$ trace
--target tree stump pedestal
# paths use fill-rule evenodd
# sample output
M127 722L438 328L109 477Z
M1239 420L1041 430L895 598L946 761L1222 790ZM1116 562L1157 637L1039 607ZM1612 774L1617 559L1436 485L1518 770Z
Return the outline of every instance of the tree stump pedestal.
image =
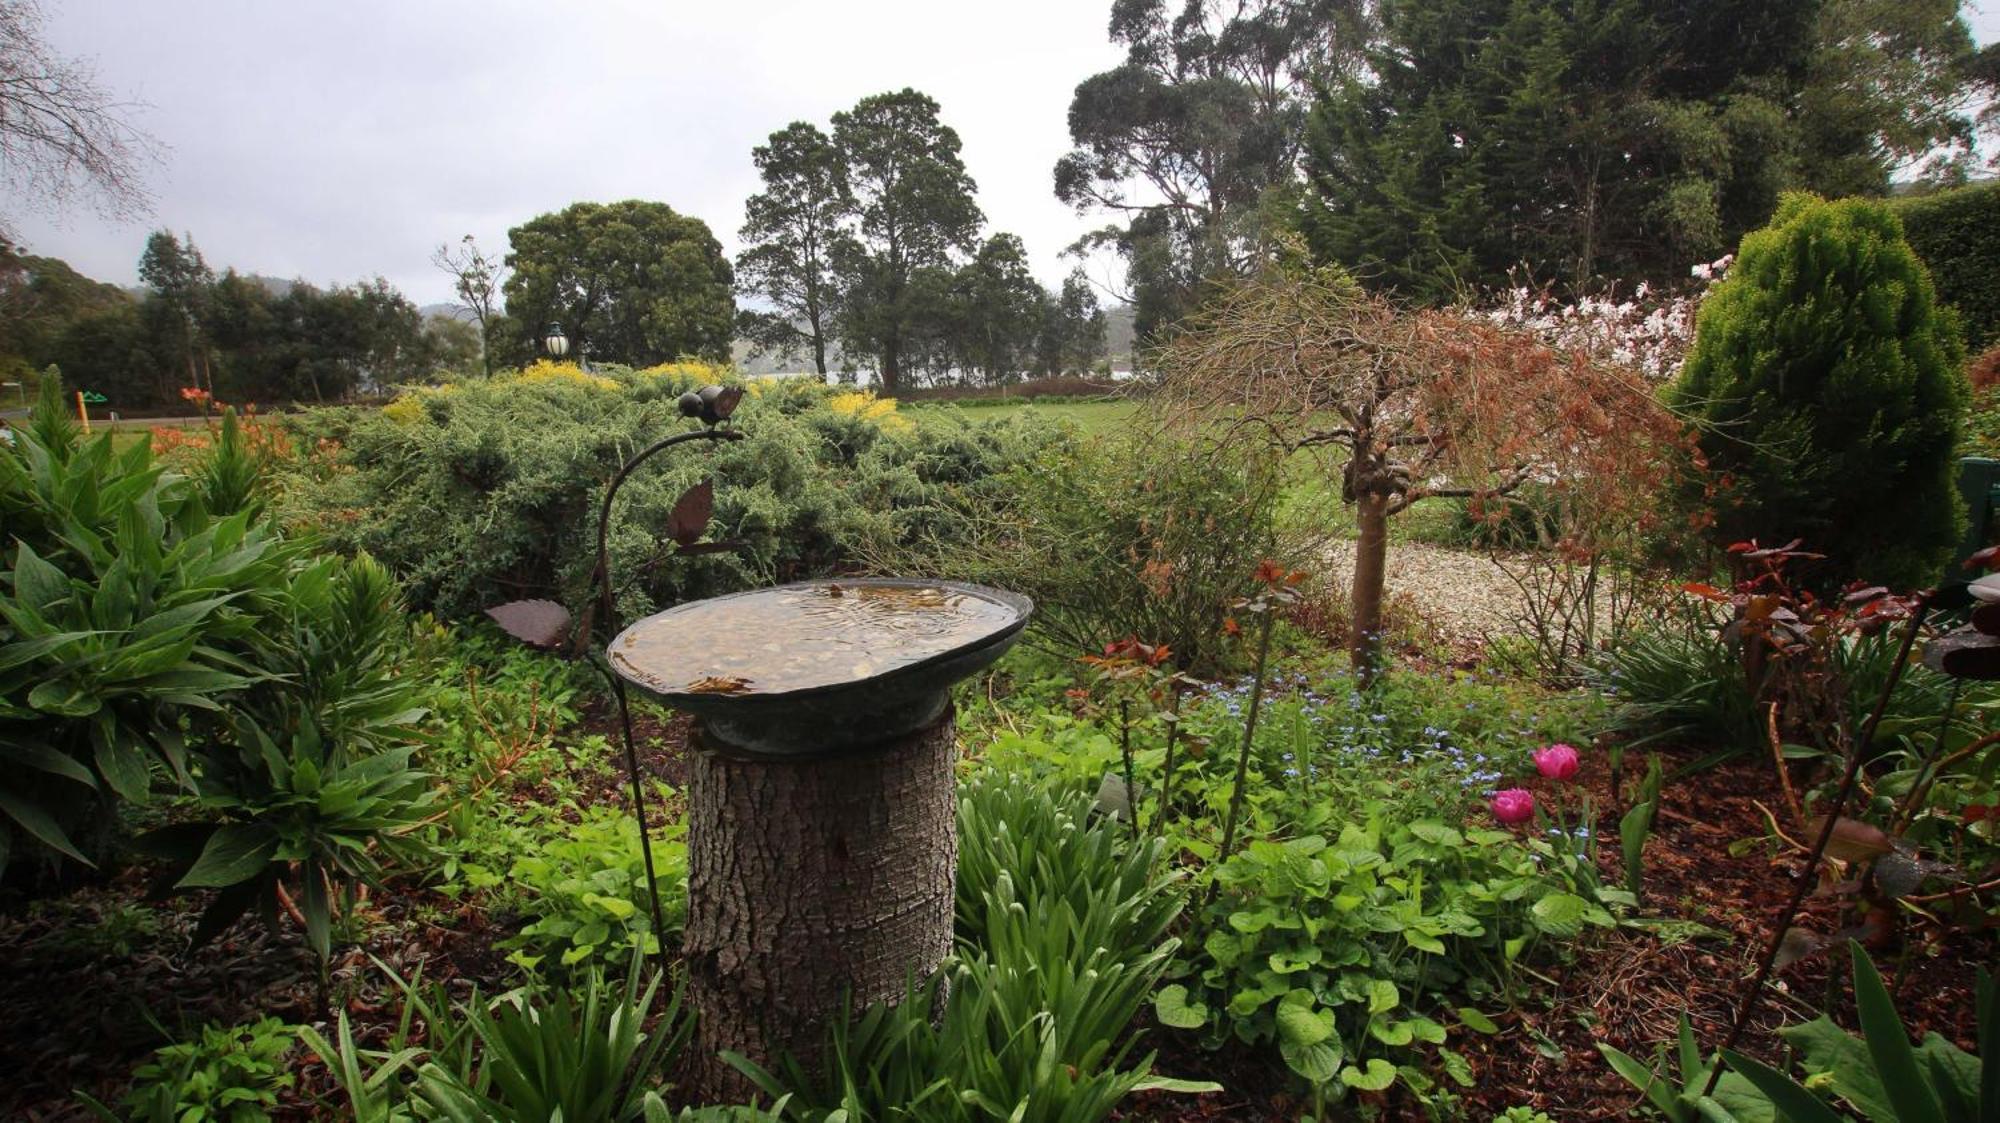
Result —
M912 979L923 980L938 968L952 944L956 858L953 713L948 709L930 725L868 750L795 760L734 756L706 735L696 735L688 789L688 912L684 941L690 1006L699 1019L688 1081L709 1102L746 1102L757 1089L718 1054L731 1050L772 1069L787 1052L816 1069L830 1028L851 1010L902 999Z

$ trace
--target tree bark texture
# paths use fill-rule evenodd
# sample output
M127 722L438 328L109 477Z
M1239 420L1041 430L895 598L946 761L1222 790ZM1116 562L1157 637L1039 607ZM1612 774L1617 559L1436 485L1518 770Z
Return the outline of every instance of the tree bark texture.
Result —
M787 1051L808 1065L816 1065L830 1025L852 1007L900 1000L911 978L922 980L937 969L952 945L956 862L953 713L948 710L934 725L866 754L800 762L731 759L700 745L691 762L689 790L688 914L684 942L690 1004L699 1019L689 1081L709 1102L745 1102L756 1089L716 1054L734 1050L770 1068Z
M1358 534L1352 590L1352 626L1349 646L1352 665L1363 687L1372 682L1379 666L1382 636L1389 498L1372 492L1364 492L1357 498L1356 511Z

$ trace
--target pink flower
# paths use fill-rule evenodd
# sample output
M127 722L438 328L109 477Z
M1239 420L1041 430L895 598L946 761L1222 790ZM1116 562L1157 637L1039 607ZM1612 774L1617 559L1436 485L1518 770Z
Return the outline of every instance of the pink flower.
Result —
M1534 752L1534 761L1541 775L1552 780L1566 781L1574 777L1579 770L1580 762L1578 751L1568 744L1556 743Z
M1497 791L1491 798L1490 808L1494 816L1500 823L1511 825L1526 822L1533 817L1535 809L1534 795L1530 791L1517 788Z

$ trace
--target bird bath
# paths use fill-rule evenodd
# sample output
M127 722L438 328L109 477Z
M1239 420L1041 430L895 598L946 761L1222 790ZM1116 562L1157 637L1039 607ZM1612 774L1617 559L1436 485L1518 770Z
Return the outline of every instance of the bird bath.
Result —
M636 622L614 640L608 654L617 673L638 688L700 719L705 739L715 749L753 757L805 757L847 753L914 732L932 723L947 707L950 685L992 663L1017 639L1033 607L1029 599L1015 594L960 583L878 578L800 583L740 593L682 605Z
M697 718L688 782L688 914L683 949L699 1037L689 1076L696 1088L716 1099L741 1099L754 1089L716 1054L729 1049L770 1067L786 1052L813 1066L829 1026L852 1008L902 999L909 979L933 973L951 948L956 854L951 685L989 665L1020 637L1033 603L1017 594L952 582L896 579L842 579L756 590L678 606L632 624L611 642L607 654L616 674L639 689Z

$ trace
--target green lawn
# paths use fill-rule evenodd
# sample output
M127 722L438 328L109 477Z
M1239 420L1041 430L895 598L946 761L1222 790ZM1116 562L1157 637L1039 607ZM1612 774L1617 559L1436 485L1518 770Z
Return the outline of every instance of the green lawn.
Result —
M920 421L926 412L954 410L971 420L1000 419L1031 410L1047 418L1072 420L1085 434L1110 434L1139 420L1141 404L1132 400L1048 402L988 402L969 404L942 402L909 403L901 407ZM1354 538L1352 509L1340 501L1337 470L1327 469L1321 459L1299 454L1296 474L1282 497L1279 519L1289 525L1333 532L1336 537ZM1445 501L1435 500L1420 503L1390 521L1390 540L1395 543L1416 542L1453 544L1454 505Z
M927 411L956 410L970 421L1000 419L1027 412L1050 418L1073 421L1083 432L1093 434L1113 431L1129 424L1139 411L1139 403L1113 399L1109 401L1073 401L1052 403L1018 402L1003 402L964 404L944 402L910 403L903 407L919 418Z

